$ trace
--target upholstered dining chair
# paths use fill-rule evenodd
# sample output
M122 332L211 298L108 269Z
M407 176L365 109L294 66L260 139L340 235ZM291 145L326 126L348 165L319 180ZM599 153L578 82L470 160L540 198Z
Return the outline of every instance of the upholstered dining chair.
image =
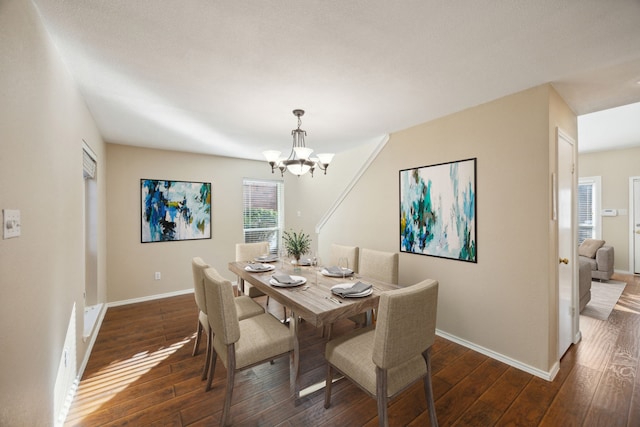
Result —
M358 271L361 276L378 280L397 285L398 283L398 271L399 257L397 253L380 251L364 248L360 248L359 255ZM366 324L366 315L363 313L358 315L350 317L350 319L360 325Z
M358 268L358 272L363 276L398 285L398 262L399 258L398 253L378 251L366 248L361 248L360 250Z
M236 243L236 253L235 260L236 262L245 261L252 261L256 258L270 253L269 243L265 241L266 242L242 243ZM250 284L244 282L242 278L238 277L238 291L243 292L251 298L259 297L265 294Z
M355 272L358 272L358 260L359 248L356 246L347 246L336 244L331 244L330 251L329 266L338 266L340 258L347 258L349 268Z
M218 278L222 279L218 272L203 261L201 257L194 257L192 260L192 266L194 286L194 294L199 313L196 336L192 356L196 356L199 351L199 346L203 330L207 336L205 362L202 375L202 380L208 376L209 358L211 347L210 331L205 300L204 279L204 273L205 269L210 268L214 271ZM264 313L264 308L247 296L239 296L234 298L233 302L236 307L239 320L243 319Z
M235 373L240 370L271 361L282 356L290 355L289 363L293 365L293 337L288 327L279 322L276 318L266 313L242 320L238 319L236 305L232 303L234 298L231 282L220 279L213 269L206 269L204 273L205 281L205 297L209 324L212 332L213 344L210 356L210 367L206 390L210 390L218 355L227 371L225 399L221 417L221 425L228 425L230 418L230 408L233 394Z
M236 261L252 261L256 258L270 253L270 251L268 242L256 242L254 243L240 243L236 244ZM245 282L242 278L238 277L238 291L242 292L252 298L254 298L265 295L265 294L255 287L250 284ZM287 309L283 305L283 321L287 322ZM269 298L267 295L267 306L269 303Z
M333 243L330 248L329 266L339 266L341 258L346 258L350 269L357 273L358 271L359 248L356 246L347 246ZM330 324L324 328L323 333L328 339L331 339L333 326ZM364 320L365 319L364 315L357 315L352 317L351 319L358 324L360 320Z
M422 378L429 411L431 426L437 426L437 421L431 381L431 348L435 338L438 286L438 281L427 279L415 285L381 293L378 309L378 319L375 327L360 328L326 343L325 356L327 363L327 370L325 396L325 409L330 406L332 380L334 371L338 371L357 385L368 394L377 399L379 426L388 426L387 408L388 402L415 382Z

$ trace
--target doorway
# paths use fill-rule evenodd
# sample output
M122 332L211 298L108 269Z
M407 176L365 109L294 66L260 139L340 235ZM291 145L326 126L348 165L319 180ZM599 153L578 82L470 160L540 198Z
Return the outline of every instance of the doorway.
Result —
M97 203L98 196L97 181L97 156L85 142L83 148L83 168L84 190L84 230L85 252L85 278L84 301L84 325L83 336L85 339L90 336L100 313L102 304L98 304L98 277L97 236L97 225L98 221L97 214L98 210Z
M632 274L640 275L640 176L630 177L629 190L629 204L630 208L629 219L630 241L629 260L629 269Z

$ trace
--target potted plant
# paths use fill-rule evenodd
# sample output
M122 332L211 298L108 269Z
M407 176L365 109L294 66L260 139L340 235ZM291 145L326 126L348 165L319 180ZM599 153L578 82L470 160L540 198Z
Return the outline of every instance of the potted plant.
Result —
M309 235L304 233L301 231L297 233L294 231L284 231L283 236L283 241L284 247L287 251L287 255L295 258L297 265L302 255L310 252L311 243L311 239Z

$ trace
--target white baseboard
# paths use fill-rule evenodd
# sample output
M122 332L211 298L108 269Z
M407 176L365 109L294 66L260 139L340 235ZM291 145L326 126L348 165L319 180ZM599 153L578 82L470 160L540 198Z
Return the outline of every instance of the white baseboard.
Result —
M441 337L470 349L478 352L493 359L500 361L518 369L551 382L559 370L559 362L555 363L551 370L547 372L531 366L488 349L442 331L437 329L436 334Z
M153 295L125 300L118 301L107 303L108 307L114 307L136 303L148 301L182 295L186 294L193 293L193 288L161 294Z

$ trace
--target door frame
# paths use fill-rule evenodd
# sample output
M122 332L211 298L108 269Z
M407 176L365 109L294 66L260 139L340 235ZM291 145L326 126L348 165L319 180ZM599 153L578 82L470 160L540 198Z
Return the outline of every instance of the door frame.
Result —
M636 272L635 259L635 201L634 182L637 181L640 183L640 176L630 176L629 179L629 246L629 273L633 275Z

